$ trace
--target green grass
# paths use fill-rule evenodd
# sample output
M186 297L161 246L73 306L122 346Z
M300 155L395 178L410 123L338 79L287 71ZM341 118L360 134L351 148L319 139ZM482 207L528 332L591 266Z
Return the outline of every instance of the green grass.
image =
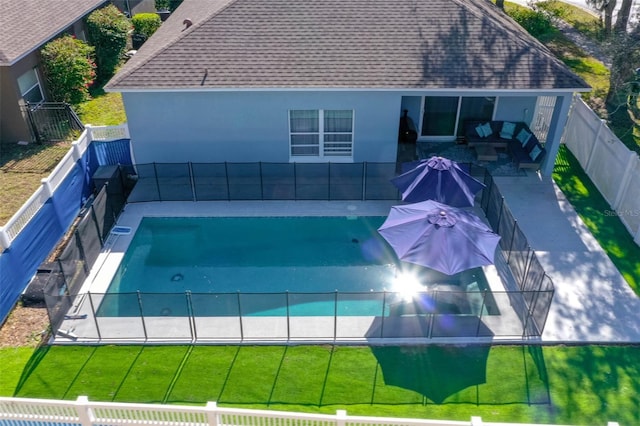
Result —
M0 349L1 395L71 400L86 394L90 400L150 403L204 404L208 401L216 401L222 406L307 412L334 413L338 409L346 409L350 415L358 415L467 420L473 415L479 415L486 421L499 421L574 424L606 424L608 420L632 425L640 416L640 346L566 346L544 347L493 346L486 358L467 359L457 362L456 347L439 347L434 368L428 359L434 347L386 347L373 350L367 347L297 346L96 346L55 346L36 349L29 360L27 349ZM456 391L438 405L423 395L445 392L459 381L467 381L470 375L478 375L479 384ZM477 371L473 373L464 363L471 363Z
M546 11L552 15L563 20L586 37L592 40L601 41L604 36L603 28L599 18L595 13L591 13L581 8L561 1L553 0L536 2L536 7Z
M590 56L577 46L558 30L540 35L539 40L547 46L555 56L565 63L571 70L581 77L592 87L592 91L582 95L587 101L592 99L594 104L603 104L609 88L609 71L603 63ZM576 25L580 28L589 28L600 25L597 18L579 8L557 1L538 2L536 5L547 10L568 22ZM505 11L509 14L515 13L524 7L517 4L505 2ZM581 31L588 37L594 39L598 37L595 32Z
M107 93L101 88L91 89L91 99L75 107L76 112L84 124L99 125L118 125L126 122L127 120L122 100L121 94L112 92Z
M590 231L608 255L635 293L640 294L640 247L636 244L628 231L617 216L612 213L612 209L583 170L577 160L565 146L560 147L554 170L553 178Z

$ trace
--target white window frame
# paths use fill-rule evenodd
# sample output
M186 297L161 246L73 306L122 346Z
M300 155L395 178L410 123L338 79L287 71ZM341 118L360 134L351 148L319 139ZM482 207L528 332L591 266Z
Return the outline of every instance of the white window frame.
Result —
M35 78L35 83L24 91L19 87L21 97L24 101L24 96L30 92L37 87L40 94L42 100L35 104L37 105L45 101L44 93L43 93L39 75L36 66L28 71L22 74L18 78L18 80L22 77L26 75L30 72L34 74ZM19 81L17 86L20 86Z
M355 111L351 109L335 109L317 109L313 110L307 109L294 109L288 111L289 149L289 154L290 162L353 162L354 134ZM318 111L318 132L292 132L291 125L291 111ZM351 132L333 132L325 131L324 125L325 111L351 111ZM292 136L297 135L314 135L318 134L318 155L297 155L293 154ZM350 135L351 142L325 142L325 135ZM325 146L325 144L334 144L343 145L342 149Z

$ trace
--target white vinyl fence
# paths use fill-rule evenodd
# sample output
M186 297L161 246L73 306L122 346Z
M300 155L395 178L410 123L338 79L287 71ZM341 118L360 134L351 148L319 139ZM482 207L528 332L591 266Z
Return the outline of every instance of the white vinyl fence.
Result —
M563 141L580 163L587 174L612 208L601 213L605 215L619 217L633 237L635 242L640 245L640 161L637 154L626 147L607 126L580 98L576 96L563 136Z
M128 126L124 124L119 126L92 126L88 125L77 140L73 142L69 150L50 174L41 181L41 185L33 194L0 230L0 252L10 247L12 242L47 201L73 168L75 164L82 156L92 141L103 141L129 138Z
M480 417L473 417L468 421L460 421L348 416L345 410L339 410L333 415L227 408L218 407L215 402L210 402L205 406L192 406L91 402L85 396L81 396L75 401L11 398L0 398L0 424L10 426L78 425L87 426L101 425L120 426L152 425L157 426L296 426L488 426L538 426L534 424L483 422ZM617 422L609 422L607 426L618 426Z

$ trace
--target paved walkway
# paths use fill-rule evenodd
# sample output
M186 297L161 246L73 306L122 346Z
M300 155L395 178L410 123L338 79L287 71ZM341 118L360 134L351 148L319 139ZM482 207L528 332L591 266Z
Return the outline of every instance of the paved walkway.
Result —
M495 181L503 195L507 204L547 273L553 280L556 290L542 339L545 342L584 342L623 343L640 342L640 322L637 317L640 310L640 298L634 293L579 217L564 195L550 179L542 179L531 173L526 177L496 177Z

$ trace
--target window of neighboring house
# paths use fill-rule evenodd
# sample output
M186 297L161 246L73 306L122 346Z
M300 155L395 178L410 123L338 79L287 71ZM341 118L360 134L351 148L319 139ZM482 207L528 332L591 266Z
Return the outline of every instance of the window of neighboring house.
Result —
M290 156L299 159L310 157L315 159L345 157L351 158L353 151L353 110L289 110L290 136Z
M32 104L36 104L44 101L44 97L41 88L36 68L34 68L18 77L18 84L21 95L24 101Z

